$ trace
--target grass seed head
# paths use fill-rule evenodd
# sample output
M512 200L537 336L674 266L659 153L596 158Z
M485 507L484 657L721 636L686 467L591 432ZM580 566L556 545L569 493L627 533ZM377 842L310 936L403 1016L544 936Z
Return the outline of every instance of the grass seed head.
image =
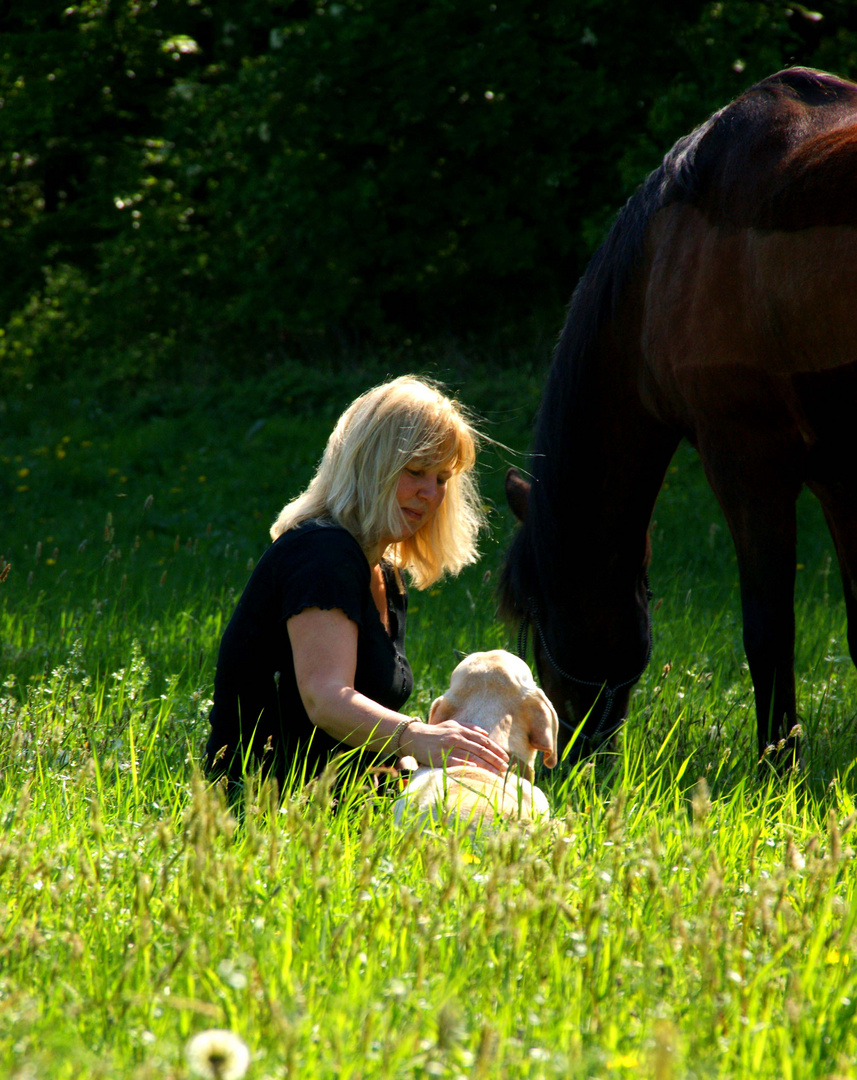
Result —
M786 857L786 866L793 871L798 872L805 868L805 859L797 847L792 837L789 837L787 846Z
M695 785L692 797L692 801L693 819L695 824L701 825L708 816L711 810L710 794L708 784L704 777L700 777Z
M839 862L842 853L840 832L835 810L831 809L828 816L829 834L829 857L832 862Z
M653 1048L651 1062L651 1076L656 1080L670 1080L674 1076L676 1048L678 1033L672 1024L667 1021L661 1021L656 1025L654 1034L655 1044Z
M443 1004L437 1016L437 1045L440 1050L450 1050L464 1039L466 1032L464 1027L460 1009L455 1002L450 1001Z

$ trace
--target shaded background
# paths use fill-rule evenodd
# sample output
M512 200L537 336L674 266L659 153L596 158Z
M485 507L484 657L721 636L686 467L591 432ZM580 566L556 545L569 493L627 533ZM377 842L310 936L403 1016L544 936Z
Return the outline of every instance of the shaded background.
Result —
M537 325L557 330L575 281L617 209L677 138L756 80L794 62L848 74L857 69L857 8L844 0L830 0L815 10L781 3L609 0L433 0L429 3L281 0L89 0L70 5L9 0L0 4L0 260L0 390L81 374L128 383L182 375L257 374L288 357L308 359L337 350L466 335L490 344L532 336Z

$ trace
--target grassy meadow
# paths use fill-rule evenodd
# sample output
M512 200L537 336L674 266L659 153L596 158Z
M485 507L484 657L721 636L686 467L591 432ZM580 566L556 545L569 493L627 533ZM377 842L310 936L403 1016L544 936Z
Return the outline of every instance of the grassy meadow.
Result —
M396 830L387 804L368 785L350 790L334 814L328 787L292 792L279 806L253 785L240 823L199 775L218 640L279 507L306 483L336 415L353 396L385 376L413 368L439 377L479 414L496 445L485 448L480 476L491 522L479 566L425 594L412 591L408 649L417 682L411 711L425 713L463 651L513 645L514 631L496 622L493 585L513 523L501 500L507 464L521 464L544 373L544 351L498 366L449 353L302 368L286 365L252 384L181 385L122 395L107 387L34 388L0 403L0 1075L20 1080L184 1078L194 1074L186 1042L208 1028L230 1029L248 1046L252 1079L671 1077L857 1077L857 892L854 851L857 677L848 657L838 575L820 514L809 498L801 503L797 671L807 766L798 778L758 777L751 687L742 651L735 563L728 535L692 449L679 448L656 510L653 528L654 652L616 750L579 769L543 775L555 818L537 827L473 837L450 827Z

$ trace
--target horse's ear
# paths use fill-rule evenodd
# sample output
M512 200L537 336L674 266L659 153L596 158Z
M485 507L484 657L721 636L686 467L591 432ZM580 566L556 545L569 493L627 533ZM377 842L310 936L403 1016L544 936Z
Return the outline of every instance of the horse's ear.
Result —
M518 521L522 522L526 519L531 484L525 480L517 469L511 467L506 474L505 485L505 492L508 504Z

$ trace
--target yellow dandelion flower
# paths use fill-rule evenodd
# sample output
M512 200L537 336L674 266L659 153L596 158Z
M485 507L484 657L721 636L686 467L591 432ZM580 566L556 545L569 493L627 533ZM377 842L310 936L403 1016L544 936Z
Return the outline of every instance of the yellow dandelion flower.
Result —
M23 478L27 477L30 473L30 468L25 467L18 470L17 474L19 478Z
M16 489L17 492L21 493L25 492L29 490L29 486L27 485L18 485Z
M637 1055L633 1053L626 1054L617 1054L607 1061L607 1068L625 1068L634 1069L639 1067L639 1059Z
M250 1055L247 1047L239 1037L229 1030L212 1029L197 1034L187 1044L185 1054L188 1067L193 1075L214 1080L241 1080L245 1075L250 1063Z
M841 953L837 948L831 948L826 955L825 959L825 963L832 966L838 964L847 965L851 959L847 953Z

